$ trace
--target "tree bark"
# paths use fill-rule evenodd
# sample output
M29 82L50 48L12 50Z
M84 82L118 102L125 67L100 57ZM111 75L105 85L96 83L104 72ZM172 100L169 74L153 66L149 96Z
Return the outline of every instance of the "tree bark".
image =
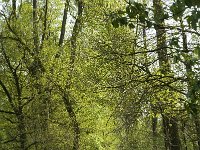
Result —
M72 149L74 150L78 150L79 148L80 131L79 125L77 120L76 115L73 108L70 99L69 101L69 96L67 95L70 95L65 93L63 97L63 99L65 106L66 109L72 122L74 134L73 147Z
M82 0L79 0L77 1L78 5L78 11L76 20L73 28L71 40L71 49L70 62L69 66L70 64L70 71L69 76L70 74L69 78L71 79L71 77L73 73L74 65L76 56L77 42L77 37L81 29L81 19L83 12L83 4ZM70 84L71 81L69 80L68 84L66 85L70 86L71 82Z
M7 55L2 43L1 42L2 49L2 53L4 57L8 67L11 73L14 84L15 90L16 91L15 98L12 97L11 92L9 92L9 91L5 84L0 80L0 84L4 92L8 99L10 105L13 110L16 117L18 121L18 129L17 127L19 134L19 140L20 148L21 150L25 150L26 149L27 139L25 125L23 109L22 96L22 87L21 89L19 78L17 72L17 68L14 68L11 63L10 60L9 56ZM14 102L14 99L16 99L17 101L17 103Z
M186 133L185 128L185 121L182 121L181 131L182 131L183 140L184 144L183 148L184 150L188 150L187 143L186 135L185 131Z
M153 150L157 150L157 124L158 118L155 116L153 116L152 119L152 127L153 141Z
M43 43L46 37L47 27L47 20L48 6L48 0L46 0L45 3L44 10L44 14L43 27L43 32L41 41L41 45L40 49L44 48L43 47Z
M165 149L168 150L170 149L169 132L169 119L163 114L162 114L163 128L164 137Z
M76 20L73 28L71 40L71 52L69 66L69 73L68 77L69 79L66 84L68 86L65 88L70 89L71 85L71 81L73 74L75 60L76 56L77 42L77 37L81 29L81 19L83 12L83 4L82 0L78 0L77 3L78 11ZM74 112L73 113L73 109L71 110L68 108L72 108L72 104L71 104L67 101L66 101L68 105L67 109L70 116L71 113L71 116L74 128L74 135L73 150L78 150L79 148L80 130L78 122L76 118L76 116ZM68 97L69 99L69 96Z
M78 10L77 17L73 28L72 35L71 40L70 38L71 44L71 49L70 60L69 64L68 77L66 82L66 86L64 91L62 91L63 95L63 101L66 109L72 122L74 135L72 150L78 150L79 148L80 131L79 124L77 120L76 113L75 115L74 109L72 104L72 100L70 100L70 94L71 82L73 75L74 65L76 56L77 42L77 37L80 31L81 25L81 19L83 11L83 4L82 0L77 0L77 4ZM59 42L59 44L60 49L63 43L66 30L65 27L66 26L67 14L69 5L69 1L67 0L66 0L65 5L63 17L61 30ZM60 50L56 56L56 58L59 58L61 53Z
M62 46L63 43L66 30L65 26L66 27L67 16L69 4L69 2L70 1L66 0L63 14L62 25L60 35L59 42L59 46Z
M38 22L37 7L37 0L33 0L33 33L34 47L34 53L36 57L39 53L39 44L38 29Z
M22 150L26 150L26 138L27 140L26 134L25 123L24 116L22 110L19 110L18 115L17 113L18 122L19 122L18 126L19 134L20 148Z
M11 13L14 17L15 19L16 17L16 6L17 8L16 4L16 0L12 0L12 12Z
M164 13L162 6L162 1L160 0L153 0L154 14L155 26L157 41L157 48L159 49L157 53L158 53L159 64L160 70L163 75L167 75L170 71L170 67L169 60L167 55L166 36L166 32L164 26L164 21L163 17ZM166 150L179 150L181 149L180 140L178 132L178 125L175 118L170 116L171 115L164 114L163 120L163 124L165 139L165 146Z
M170 117L169 124L169 128L170 142L170 150L179 150L181 149L180 142L180 138L178 132L178 128L177 119L174 117Z
M39 107L39 110L36 110L34 115L38 116L36 120L37 121L39 121L39 123L35 121L36 127L34 130L41 132L37 135L34 135L36 141L33 142L37 143L35 145L36 148L39 147L45 150L49 149L48 136L49 135L48 132L49 125L48 124L49 113L48 106L48 99L50 98L48 92L49 92L47 87L46 89L40 82L41 77L43 72L45 72L42 62L39 57L40 52L43 45L43 42L46 36L47 22L48 1L48 0L45 1L44 19L43 24L43 32L41 42L41 46L40 44L39 35L39 31L38 26L39 28L38 11L38 2L37 0L33 0L33 26L33 39L34 49L33 56L34 60L32 63L32 69L28 69L31 70L33 70L32 77L35 78L35 89L37 89L37 94L39 95L36 99L39 103L40 104L36 107ZM37 141L40 140L40 142Z
M187 61L189 60L185 60L185 66L187 75L188 83L188 97L191 102L188 103L190 103L189 106L190 112L193 117L194 122L196 131L197 138L197 142L198 148L200 150L200 123L199 119L198 115L199 117L199 112L197 107L196 102L198 98L196 97L194 88L193 87L195 83L194 82L192 70L192 66L190 62ZM184 27L182 19L182 17L180 21L182 32L183 48L183 52L186 52L184 53L189 54L189 52L187 42L187 37L184 31Z

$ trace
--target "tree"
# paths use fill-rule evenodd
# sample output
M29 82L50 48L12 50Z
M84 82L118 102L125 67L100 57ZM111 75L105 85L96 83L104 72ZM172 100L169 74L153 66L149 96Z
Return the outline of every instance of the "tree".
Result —
M2 0L0 8L0 95L1 99L0 106L0 149L22 149L26 150L59 149L72 149L76 150L83 149L106 149L110 150L121 149L152 150L199 149L199 83L199 4L197 0L192 1L184 0L169 1L155 0L144 1L86 0L45 1L37 0L27 1Z

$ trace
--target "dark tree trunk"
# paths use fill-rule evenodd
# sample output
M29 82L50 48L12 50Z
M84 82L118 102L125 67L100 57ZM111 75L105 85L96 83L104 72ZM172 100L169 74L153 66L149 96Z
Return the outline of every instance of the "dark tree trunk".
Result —
M187 146L187 142L185 130L185 122L183 120L181 129L183 138L184 146L183 148L184 150L188 150Z
M165 137L164 142L165 140L165 149L168 150L181 150L181 146L180 139L178 132L178 128L177 119L174 117L169 117L169 115L162 115L163 121L163 130Z
M164 115L162 115L163 125L164 140L165 144L165 149L168 150L170 149L169 132L169 119Z
M152 127L153 141L153 150L157 150L158 149L157 146L157 124L158 118L154 116L153 118L152 116Z
M198 99L195 94L195 90L194 90L193 86L196 86L193 84L197 84L193 82L194 78L193 80L192 66L191 63L187 60L185 60L185 66L187 74L188 84L188 93L190 101L191 101L189 105L191 114L192 114L194 121L196 132L197 137L197 141L198 149L200 150L200 123L199 119L198 115L199 117L199 112L197 107L199 107L196 104L197 99ZM183 48L183 53L184 51L187 55L189 52L187 42L187 37L184 31L184 27L183 22L181 17L181 22L180 20L182 32Z
M177 120L175 117L170 117L169 124L169 128L170 142L170 150L179 150L181 149L180 144L180 139L179 135L177 131L178 131L178 127Z
M17 116L19 124L18 125L19 135L20 149L22 150L26 150L26 138L27 140L26 134L25 123L24 116L22 112L22 109L21 111L20 109L19 114L17 114Z
M37 7L37 0L33 0L33 33L34 47L34 53L36 58L39 53L39 44L38 29L38 22Z
M196 114L195 116L192 117L194 117L194 121L196 130L197 138L198 150L200 150L200 123L199 118Z
M74 135L73 146L73 150L78 150L79 146L80 132L80 130L78 122L76 118L76 115L73 108L68 96L68 94L64 94L63 99L65 106L66 109L68 113L73 125Z
M12 0L12 10L11 14L16 18L16 0Z
M157 40L157 44L159 64L161 72L163 75L167 75L170 71L170 67L169 60L167 55L166 36L166 32L164 26L164 22L163 18L164 12L162 6L162 1L160 0L153 0L154 12L155 27ZM168 115L164 114L163 121L163 129L165 137L164 142L165 140L165 145L166 149L173 150L180 150L181 148L179 136L178 131L178 125L175 118Z
M46 0L45 3L44 10L44 14L43 27L43 31L41 43L41 48L40 49L44 48L43 47L43 43L46 37L47 27L47 20L48 6L48 0Z
M78 11L76 20L73 28L71 40L71 51L69 69L69 76L68 74L69 81L68 79L66 86L67 84L67 89L70 89L72 76L73 76L74 65L76 56L77 42L77 38L79 33L81 29L81 19L83 11L83 4L82 0L78 0L77 3ZM70 104L69 98L68 96L68 101L66 98L65 102L66 101L68 105L67 110L68 108L68 113L71 114L72 122L73 122L74 134L73 150L78 150L79 148L80 131L78 122L76 118L76 116L72 108L72 104Z
M71 52L69 66L68 74L68 78L66 82L66 86L64 92L62 89L63 96L63 100L66 109L72 122L74 135L73 144L73 150L77 150L79 149L80 131L79 124L76 117L72 103L72 102L70 99L70 94L71 82L73 75L74 66L76 55L77 41L77 37L81 27L81 19L83 11L83 4L82 0L77 0L78 8L78 14L73 28L71 40ZM67 0L65 4L64 12L63 17L61 30L59 42L59 46L61 47L63 43L65 34L65 29L67 17L67 14L69 5L69 1ZM56 56L56 58L59 58L61 53L60 50Z
M59 42L59 46L62 46L64 39L66 29L65 28L66 26L67 16L69 4L69 2L70 1L66 0L63 14L62 25L60 35Z
M74 64L76 56L77 41L77 37L81 29L81 19L83 11L83 4L82 0L78 0L78 11L77 15L78 14L73 28L71 40L71 49L70 62L69 66L70 64L70 70L69 77L70 79L73 73L74 65ZM70 80L69 79L68 86L70 86L71 82L70 84Z
M7 97L10 104L18 121L18 126L19 138L20 148L21 150L25 150L26 148L27 141L26 132L24 116L23 111L22 94L22 87L21 89L19 78L17 72L17 68L14 68L11 63L9 56L7 55L2 43L1 42L2 46L2 53L5 59L9 69L12 75L12 78L14 82L14 86L16 91L15 97L17 101L17 103L14 102L14 99L11 94L8 90L4 83L0 80L0 84Z

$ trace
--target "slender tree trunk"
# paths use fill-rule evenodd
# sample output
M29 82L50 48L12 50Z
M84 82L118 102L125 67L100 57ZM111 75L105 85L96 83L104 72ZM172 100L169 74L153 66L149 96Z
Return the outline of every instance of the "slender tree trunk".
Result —
M16 19L16 6L17 8L16 4L16 0L12 0L12 13L11 13Z
M169 73L170 71L170 67L169 60L167 55L166 36L166 32L164 26L164 20L162 19L164 14L164 12L162 6L162 1L160 0L153 0L154 12L155 27L156 31L157 40L158 56L160 69L162 74L165 75ZM181 149L180 140L178 132L178 126L177 122L175 118L165 114L163 118L163 124L165 139L165 144L166 150L168 149L171 150L179 150Z
M66 30L66 26L67 16L69 4L69 0L66 0L63 14L62 25L60 35L59 42L59 46L62 46L63 43Z
M55 58L59 58L63 50L62 47L65 36L66 28L66 24L68 11L69 5L69 0L66 0L65 3L63 14L62 24L60 34L59 43L58 44L60 48L55 57Z
M187 146L187 142L185 130L185 122L183 120L181 128L183 139L184 145L183 149L186 150L188 150Z
M47 87L45 90L45 88L40 82L41 77L43 72L45 72L45 70L41 61L39 57L40 51L43 45L43 42L46 36L47 22L48 1L48 0L45 1L44 21L43 22L43 32L42 36L41 45L40 46L39 35L39 31L38 8L38 2L37 0L33 0L33 34L34 54L34 61L32 62L33 70L36 72L31 74L34 75L31 77L35 78L35 83L36 81L35 88L37 91L39 96L35 99L39 102L38 106L36 106L40 108L34 112L36 116L38 116L37 120L39 123L37 121L35 131L39 131L37 136L36 134L36 140L40 140L39 144L38 141L34 141L38 144L35 145L36 148L40 148L39 147L45 150L48 150L49 148L49 144L50 144L48 140L49 139L48 134L48 127L49 129L48 122L49 113L48 108L48 99L50 98L48 92Z
M78 150L79 148L80 131L79 125L77 120L76 115L73 108L70 100L68 95L70 94L64 94L63 99L65 106L66 109L72 122L74 134L73 146L73 150Z
M170 142L170 150L179 150L181 149L180 144L180 138L178 132L178 128L177 119L174 117L170 117L169 124L169 128Z
M69 77L69 81L68 79L66 86L67 84L67 89L70 89L72 76L73 76L74 65L76 56L77 42L77 38L79 33L81 29L81 19L83 12L83 4L82 0L78 0L77 3L78 11L76 20L73 28L71 40L71 51L70 60ZM74 135L73 150L78 150L79 148L80 131L79 125L77 120L76 119L76 115L70 111L68 111L69 115L71 113L72 116L71 116L73 123L74 127ZM69 106L71 106L70 104Z
M38 22L37 7L37 0L33 0L33 33L34 47L34 53L36 57L38 56L39 52L39 44L38 29Z
M200 125L199 116L195 115L197 116L194 116L195 121L195 125L197 134L197 140L198 146L198 150L200 150Z
M162 114L163 128L164 137L165 147L166 150L169 150L170 148L169 133L169 120L166 116Z
M83 4L82 0L77 0L77 4L78 10L77 17L73 28L71 40L71 52L69 65L68 76L66 83L66 88L64 92L63 90L63 100L66 109L72 122L74 134L73 145L73 150L78 150L79 148L80 131L79 124L77 120L76 113L75 115L74 109L72 104L72 100L70 100L70 96L71 80L73 76L74 65L76 56L77 42L77 37L80 31L81 27L81 19L83 11ZM61 47L63 43L66 30L65 28L66 24L68 7L69 7L69 2L70 1L66 0L65 5L62 23L61 32L59 42L59 44L57 44ZM61 53L59 50L59 52L56 56L56 58L59 58Z
M198 115L199 117L199 113L196 103L197 99L195 93L195 91L193 89L194 84L197 84L195 83L194 83L193 79L192 68L191 63L186 60L185 63L186 70L188 82L188 93L189 97L188 97L191 101L190 105L189 105L191 113L193 117L196 131L197 136L197 140L198 148L200 150L200 121ZM184 53L189 54L189 52L187 44L187 37L184 31L184 27L182 19L182 17L180 21L181 25L182 32L183 48L183 52L186 52Z
M19 134L20 148L22 150L26 150L26 138L27 140L26 134L25 123L24 116L22 112L22 110L19 110L18 114L19 113L18 115L17 113L18 122L19 122L18 126Z
M44 48L43 47L43 43L46 37L47 27L47 20L48 6L48 0L45 1L44 11L44 15L43 28L43 32L42 36L40 49Z
M14 103L14 100L11 94L6 87L4 83L0 80L0 84L4 91L13 110L18 121L18 126L19 138L20 148L21 150L25 150L26 148L27 140L25 124L23 109L23 105L21 99L22 101L22 88L21 88L19 79L16 68L13 67L8 56L9 55L7 55L2 43L1 42L2 46L2 53L6 61L8 67L12 75L12 78L14 82L16 92L15 97L17 99L17 103Z
M157 122L158 120L156 116L153 116L152 119L152 127L153 141L153 150L157 150L158 149L157 146Z
M71 48L70 63L70 71L69 75L70 75L69 77L71 80L72 74L73 76L74 64L76 56L77 42L77 38L79 33L81 29L81 19L83 11L83 4L82 0L79 0L77 1L78 5L78 11L76 20L73 28L71 40ZM67 85L70 86L71 82L70 84L70 79Z

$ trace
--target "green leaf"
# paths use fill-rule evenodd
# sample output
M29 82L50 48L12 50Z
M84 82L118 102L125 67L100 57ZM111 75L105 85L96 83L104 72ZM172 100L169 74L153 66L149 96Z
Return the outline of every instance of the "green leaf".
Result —
M190 9L193 5L192 1L194 0L184 0L184 1L187 7L188 6Z
M128 23L127 17L121 17L120 19L119 17L119 21L120 25L127 25Z
M150 28L152 27L152 22L147 20L146 23L147 23L147 27Z
M129 23L128 25L130 29L131 27L131 29L135 28L135 25L133 23Z
M197 30L197 26L196 21L192 20L191 24L193 29L196 30Z
M112 21L112 23L113 27L118 28L119 27L119 23L118 19L116 19Z
M197 30L197 23L198 25L200 18L199 20L200 16L200 12L193 11L192 14L192 15L186 17L187 19L187 23L188 21L189 26L195 30Z
M169 17L168 13L166 13L164 14L162 19L165 20L163 19L168 19Z
M141 14L140 16L139 14L139 20L141 23L145 23L145 15Z
M118 14L124 14L125 12L121 10L118 10Z
M144 11L144 7L143 4L135 2L134 3L134 4L138 11Z
M196 7L194 6L200 7L200 1L198 0L184 0L186 5L190 8L193 6Z
M9 0L2 0L2 2L9 2Z
M171 7L170 5L170 9L173 14L174 21L175 19L177 21L178 18L181 17L182 17L183 13L184 13L185 7L184 3L180 1L176 1L178 2L173 3Z
M200 60L200 46L198 45L194 50L194 54L196 54Z
M135 18L138 13L138 11L136 7L134 6L128 6L126 9L126 11L129 17L131 18Z
M113 27L118 28L121 24L121 26L129 24L128 23L127 17L119 17L121 18L117 18L112 21L112 23Z
M176 55L175 55L173 59L174 63L178 63L179 59L180 61L180 56Z
M170 42L170 46L180 47L178 43L179 41L177 37L173 37Z
M149 12L148 11L144 11L145 14L148 18Z

